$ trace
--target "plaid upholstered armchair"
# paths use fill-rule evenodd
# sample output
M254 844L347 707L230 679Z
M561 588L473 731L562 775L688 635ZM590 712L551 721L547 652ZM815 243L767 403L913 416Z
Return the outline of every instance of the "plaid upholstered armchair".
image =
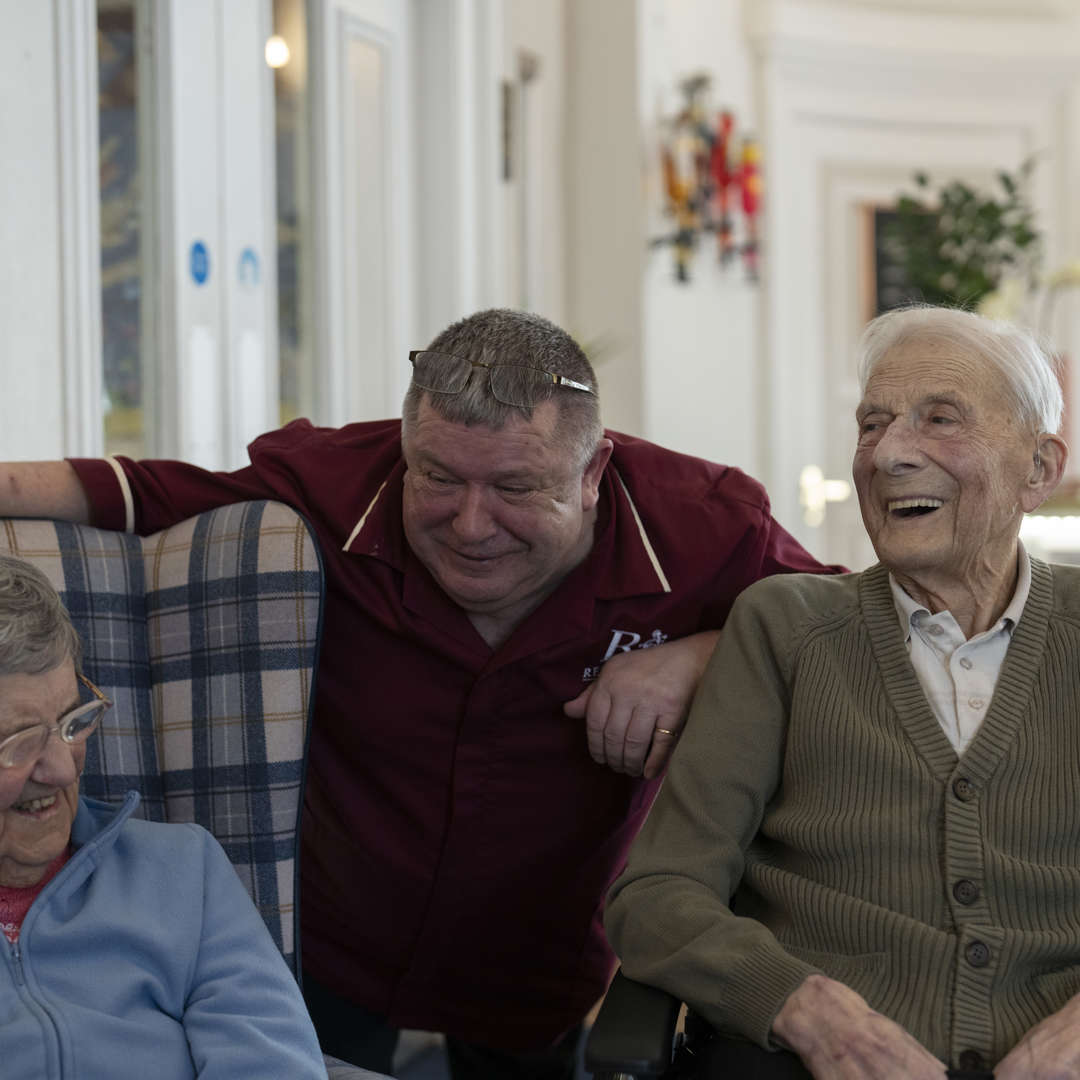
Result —
M57 587L83 640L85 672L117 704L89 744L81 791L90 796L118 803L131 788L142 793L140 813L151 820L200 823L215 835L233 863L294 974L299 970L297 883L299 827L308 731L322 614L323 580L318 549L305 521L289 508L276 502L251 502L218 508L145 538L57 521L0 520L0 548L37 564ZM334 1080L374 1075L328 1061Z

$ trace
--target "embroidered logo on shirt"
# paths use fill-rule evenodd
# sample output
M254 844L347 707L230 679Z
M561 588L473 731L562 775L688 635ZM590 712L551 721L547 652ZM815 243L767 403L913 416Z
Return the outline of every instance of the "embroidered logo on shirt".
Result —
M599 664L585 667L583 674L583 681L591 681L597 678L604 663L618 652L628 652L634 649L647 649L662 644L668 640L668 635L657 629L652 631L651 635L643 639L643 635L630 630L613 629L611 638L606 652Z

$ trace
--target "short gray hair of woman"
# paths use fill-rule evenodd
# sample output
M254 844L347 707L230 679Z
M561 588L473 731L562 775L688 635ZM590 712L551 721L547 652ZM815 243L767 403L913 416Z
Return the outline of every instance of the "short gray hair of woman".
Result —
M960 309L922 305L915 305L886 312L870 322L863 331L857 350L860 390L864 393L874 370L890 350L911 340L923 340L981 357L996 369L1003 381L1003 389L1021 421L1034 433L1056 434L1061 424L1063 409L1063 395L1053 362L1031 332L1015 324L997 321Z
M594 393L557 387L553 382L544 397L556 400L559 410L556 434L561 445L568 446L582 469L589 463L603 434L595 373L583 350L566 331L536 314L508 309L491 309L471 315L442 331L429 346L430 351L447 353L465 359L538 368L594 388ZM483 425L500 431L515 413L530 422L533 409L503 404L491 394L488 369L474 367L464 388L456 394L431 393L411 383L403 403L403 438L406 442L417 419L421 402L425 397L438 415L454 424Z
M78 671L81 661L81 643L68 613L51 583L42 571L22 559L6 554L0 554L0 676L19 674L37 675L51 671L70 658Z

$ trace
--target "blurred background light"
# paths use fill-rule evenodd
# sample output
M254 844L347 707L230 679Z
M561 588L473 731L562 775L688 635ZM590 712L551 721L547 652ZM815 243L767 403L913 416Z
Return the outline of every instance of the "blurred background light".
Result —
M285 66L290 58L290 48L282 36L276 34L268 38L265 47L265 61L272 68L277 69Z

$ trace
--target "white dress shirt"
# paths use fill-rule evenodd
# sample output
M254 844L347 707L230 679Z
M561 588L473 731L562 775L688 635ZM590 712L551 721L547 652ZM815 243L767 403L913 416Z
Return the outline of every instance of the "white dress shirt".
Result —
M1012 629L1021 616L1029 594L1031 579L1029 556L1021 543L1018 554L1018 581L1012 598L997 624L967 640L949 610L933 614L908 595L890 573L889 579L897 611L917 678L942 729L959 756L963 753L978 730L987 712L1011 638Z

